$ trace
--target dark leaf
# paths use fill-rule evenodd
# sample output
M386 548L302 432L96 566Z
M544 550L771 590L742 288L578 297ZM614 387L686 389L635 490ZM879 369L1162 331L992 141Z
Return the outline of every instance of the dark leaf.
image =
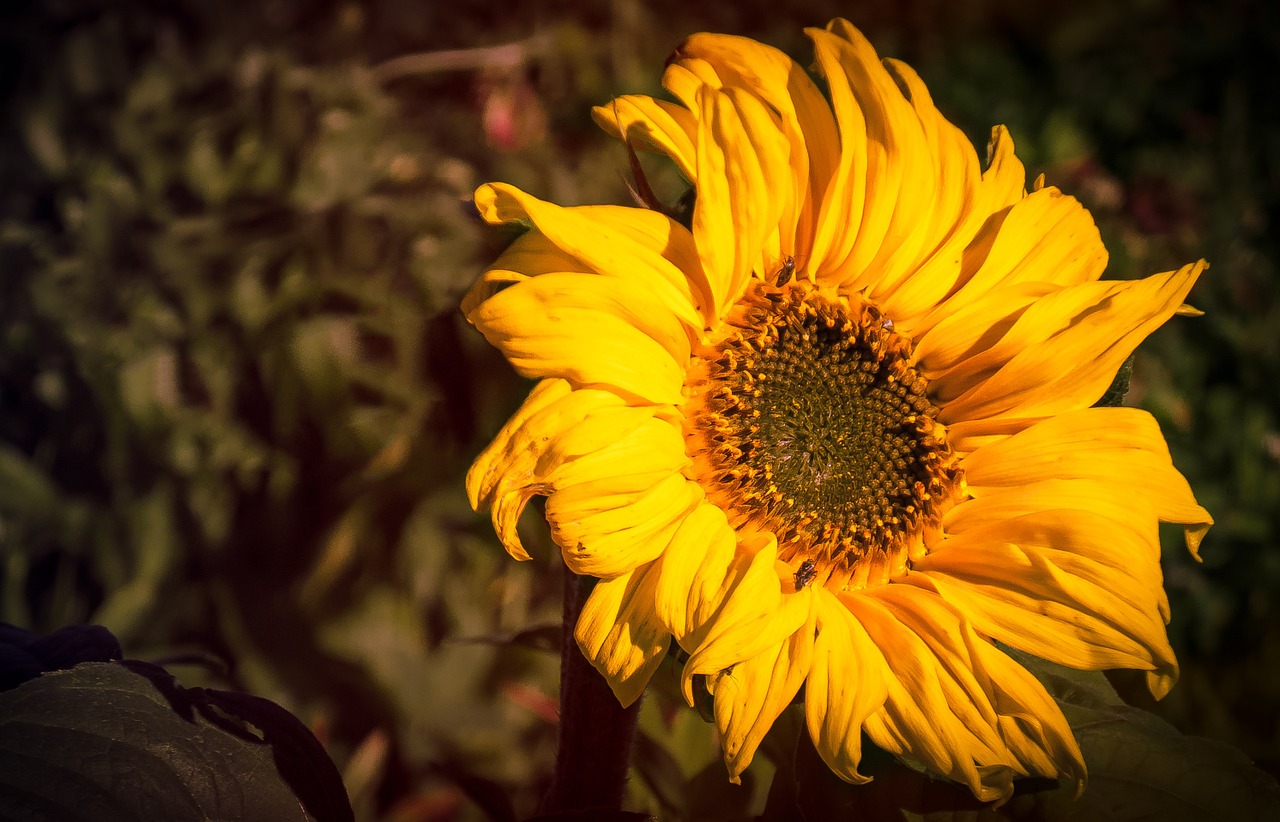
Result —
M685 800L685 781L684 774L678 763L669 751L642 730L638 730L632 757L632 765L665 809L677 816L683 816L686 805Z
M1033 818L1079 820L1155 818L1165 820L1235 820L1280 818L1280 784L1256 767L1243 753L1217 741L1183 735L1156 715L1124 704L1101 673L1076 671L1023 654L1012 654L1039 679L1059 702L1078 740L1089 771L1089 786L1077 801L1072 787L1064 784L1056 790L1025 795L1020 791L1003 810L1012 818Z
M687 818L709 822L724 822L746 818L753 798L755 776L749 769L741 774L741 784L735 785L729 781L724 762L717 757L691 779L685 787Z
M1075 671L1006 649L1042 681L1061 706L1080 744L1089 772L1089 785L1079 799L1068 781L1037 778L1016 780L1014 796L998 809L978 802L965 787L906 766L864 738L861 772L874 780L859 787L835 778L815 750L807 734L793 722L782 726L794 741L794 756L781 755L786 739L771 739L763 748L779 766L762 820L810 819L923 820L930 822L972 822L976 820L1037 820L1087 822L1147 819L1174 820L1232 820L1280 818L1280 787L1238 751L1210 740L1184 736L1155 715L1123 704L1102 673Z
M261 732L263 741L271 748L273 759L280 775L303 803L309 813L320 822L347 822L353 819L353 814L338 770L316 738L298 718L270 700L250 694L208 689L205 693L211 704L252 725Z
M44 673L70 668L82 662L103 662L120 659L122 655L120 643L112 633L104 627L96 625L66 626L46 636L6 623L0 623L0 691L6 691Z
M1134 356L1132 353L1121 365L1112 383L1101 398L1095 403L1095 407L1116 407L1122 405L1129 390L1134 368Z
M222 714L201 689L184 689L157 665L107 663L84 663L71 670L46 674L0 696L0 818L7 820L51 819L192 820L348 820L352 818L340 781L322 789L317 783L337 777L336 769L318 767L312 756L324 753L300 722L283 720L283 709L254 697L218 693Z

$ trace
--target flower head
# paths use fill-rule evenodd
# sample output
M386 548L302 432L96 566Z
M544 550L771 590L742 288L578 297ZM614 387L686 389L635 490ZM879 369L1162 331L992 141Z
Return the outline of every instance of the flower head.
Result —
M689 227L653 209L606 206L562 208L500 183L480 187L475 201L485 219L533 226L484 275L463 304L468 317L522 374L541 380L467 476L472 503L490 508L506 549L523 559L515 522L530 497L544 494L551 531L571 571L600 578L576 627L579 644L625 704L636 699L674 638L688 654L682 686L709 688L731 777L741 774L773 721L803 687L807 728L825 762L843 779L859 783L861 730L878 745L964 783L982 800L1005 797L1017 775L1068 776L1084 783L1082 757L1062 713L1040 683L995 643L1080 669L1141 668L1158 697L1171 687L1179 670L1164 630L1169 615L1159 562L1158 521L1183 523L1192 552L1212 521L1175 468L1154 419L1136 408L1092 408L1136 344L1178 310L1205 263L1135 281L1100 281L1107 255L1092 219L1076 200L1037 180L1030 191L1006 130L994 129L985 170L961 132L939 114L920 79L903 63L885 60L843 19L810 31L827 97L801 67L775 49L740 37L696 34L678 49L663 78L678 103L625 95L594 112L603 128L632 145L668 154L697 190Z

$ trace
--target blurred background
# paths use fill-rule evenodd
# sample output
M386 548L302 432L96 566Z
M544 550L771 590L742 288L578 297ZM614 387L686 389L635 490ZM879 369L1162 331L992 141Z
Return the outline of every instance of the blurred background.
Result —
M248 689L285 705L315 730L341 768L360 820L500 819L531 812L548 779L554 752L561 572L536 510L523 523L533 562L511 562L462 492L465 469L528 389L458 314L459 296L512 236L480 224L467 200L477 183L502 179L558 203L626 202L626 153L590 123L590 107L620 93L658 93L663 60L685 35L701 29L750 35L811 61L802 29L841 14L863 29L882 54L907 60L923 75L938 106L984 150L991 125L1007 123L1030 176L1040 173L1091 208L1111 253L1110 278L1138 277L1206 257L1212 266L1190 297L1206 316L1174 319L1141 347L1128 400L1158 416L1177 462L1216 521L1196 565L1166 531L1165 567L1183 681L1157 706L1124 674L1113 678L1122 693L1189 732L1237 746L1274 775L1280 772L1280 262L1280 5L1259 0L1087 0L1083 2L854 0L432 2L428 0L268 0L246 5L197 0L13 0L0 9L0 620L44 631L83 621L109 626L132 657L166 661L184 683ZM642 714L634 808L671 809L660 773L721 786L711 729L674 699L674 672L663 670ZM771 767L761 756L735 798L715 800L720 819L758 810ZM658 192L673 200L682 188L673 168L645 160Z

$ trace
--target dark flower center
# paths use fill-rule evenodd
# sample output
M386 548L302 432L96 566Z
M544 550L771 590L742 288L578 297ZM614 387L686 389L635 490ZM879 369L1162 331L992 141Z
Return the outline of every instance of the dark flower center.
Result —
M717 502L739 518L776 534L783 557L812 562L843 578L864 557L886 558L940 515L940 507L957 483L956 460L935 418L937 411L925 396L927 383L909 363L910 346L873 305L851 305L839 298L827 299L805 283L779 287L757 282L739 306L732 333L704 357L706 371L701 413L691 415Z

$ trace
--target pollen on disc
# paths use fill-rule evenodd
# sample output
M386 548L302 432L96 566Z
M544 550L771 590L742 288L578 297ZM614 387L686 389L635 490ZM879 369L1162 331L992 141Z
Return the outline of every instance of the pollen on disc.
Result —
M755 282L734 312L731 333L703 354L701 383L689 413L703 466L703 483L714 500L738 519L776 534L782 556L815 563L845 576L861 562L882 560L937 517L959 479L955 455L938 432L937 411L926 398L927 382L909 365L910 346L874 306L824 297L805 283L775 285Z

